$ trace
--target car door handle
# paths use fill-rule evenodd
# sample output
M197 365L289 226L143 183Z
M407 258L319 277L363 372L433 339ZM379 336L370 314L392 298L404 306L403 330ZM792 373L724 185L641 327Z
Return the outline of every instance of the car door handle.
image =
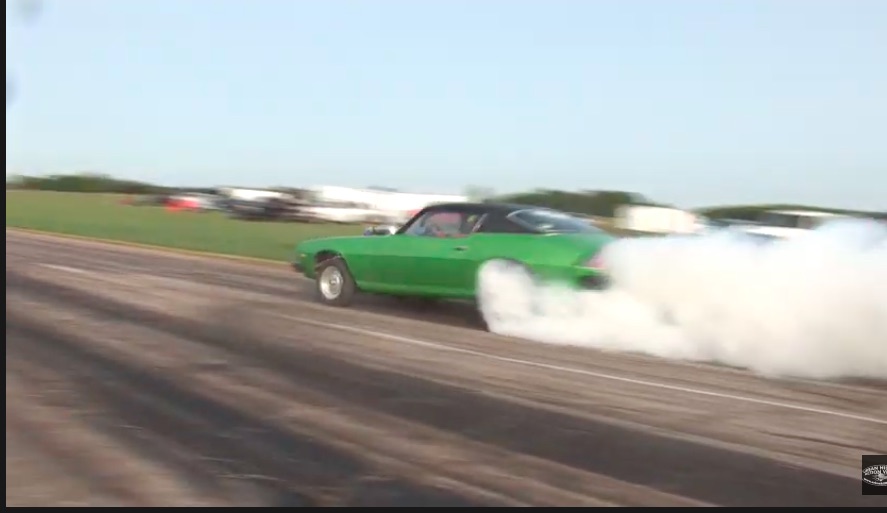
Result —
M464 251L468 249L468 246L462 245L464 246L456 246L454 249L454 250L459 251Z

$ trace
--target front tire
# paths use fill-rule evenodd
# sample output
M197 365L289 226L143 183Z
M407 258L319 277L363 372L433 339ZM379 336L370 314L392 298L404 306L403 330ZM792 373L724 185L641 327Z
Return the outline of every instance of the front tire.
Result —
M316 268L316 297L322 303L330 306L345 307L350 305L356 292L356 284L344 260L339 256L322 261Z

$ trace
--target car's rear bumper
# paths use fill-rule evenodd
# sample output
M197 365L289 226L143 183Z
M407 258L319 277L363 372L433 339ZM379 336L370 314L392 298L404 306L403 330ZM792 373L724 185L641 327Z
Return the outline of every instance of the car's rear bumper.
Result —
M610 280L606 275L600 274L594 274L592 275L584 276L579 279L579 287L585 290L605 290L610 288Z

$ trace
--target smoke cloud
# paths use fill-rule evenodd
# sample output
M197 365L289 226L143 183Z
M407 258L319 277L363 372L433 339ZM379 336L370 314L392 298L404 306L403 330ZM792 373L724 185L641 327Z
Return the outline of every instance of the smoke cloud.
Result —
M887 378L887 227L874 221L847 220L830 223L792 239L766 242L729 230L704 235L623 239L607 247L604 254L614 285L605 292L581 291L537 283L518 269L492 262L483 267L479 276L481 310L492 332L554 344L584 346L603 350L637 352L671 359L714 362L748 369L764 375L813 378L860 377Z

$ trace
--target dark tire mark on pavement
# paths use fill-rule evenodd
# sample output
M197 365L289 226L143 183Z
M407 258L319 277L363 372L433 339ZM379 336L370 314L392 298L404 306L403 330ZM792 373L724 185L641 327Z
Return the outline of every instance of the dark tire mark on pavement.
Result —
M328 494L334 493L334 504L348 506L371 503L375 506L487 506L439 489L433 489L381 474L356 457L317 441L298 438L270 423L190 391L134 365L118 361L88 349L86 340L78 341L53 329L18 318L7 311L7 349L32 360L70 374L92 399L96 399L118 419L129 424L142 427L191 449L215 466L214 473L245 476L263 476L253 484L265 491L269 499L263 506L293 506L310 507L325 504Z
M794 467L766 458L644 432L487 396L480 393L411 376L371 368L289 345L285 346L256 337L242 323L239 330L229 324L207 326L203 320L189 320L117 303L74 289L24 277L11 277L8 272L7 280L33 292L71 301L85 308L227 350L285 374L294 382L359 405L438 428L455 432L472 439L675 494L726 506L858 506L877 504L869 497L859 495L859 481L805 468Z
M52 442L51 437L45 437L43 433L30 430L27 425L18 426L19 423L15 417L7 412L6 418L7 428L12 427L16 429L17 434L25 444L31 444L46 454L51 456L62 472L87 483L90 488L94 489L107 496L134 504L140 504L140 497L130 489L110 480L105 479L103 475L90 465L84 465L74 457L66 447L62 447ZM7 342L9 337L7 332Z

